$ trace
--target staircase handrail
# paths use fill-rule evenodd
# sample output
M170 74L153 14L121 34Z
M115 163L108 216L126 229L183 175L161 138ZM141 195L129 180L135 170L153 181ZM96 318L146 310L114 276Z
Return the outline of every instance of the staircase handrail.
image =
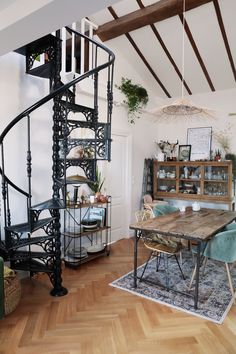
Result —
M27 197L30 197L30 194L25 191L12 182L5 174L5 182L6 182L14 188L14 189ZM1 166L0 169L0 173L2 176L3 172Z
M95 40L68 27L66 27L67 30L85 38L93 43L102 49L104 49L109 55L109 60L105 63L98 66L92 69L78 77L74 79L68 83L54 90L43 98L32 105L17 116L11 121L3 131L0 136L0 144L2 144L4 138L11 128L17 124L20 120L29 115L35 110L55 97L60 94L63 93L72 86L76 84L86 78L104 69L113 63L115 59L114 53L109 49L100 43Z

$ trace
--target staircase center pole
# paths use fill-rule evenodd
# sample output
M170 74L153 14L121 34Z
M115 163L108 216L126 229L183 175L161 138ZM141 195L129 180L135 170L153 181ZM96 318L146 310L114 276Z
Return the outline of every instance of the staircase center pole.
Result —
M52 186L53 192L52 198L57 200L60 196L60 187L59 183L60 175L59 148L60 150L59 142L59 138L61 134L61 125L60 123L62 119L62 109L59 96L54 97L53 116L53 153L52 157L53 161L52 165L53 175L52 174L53 184ZM62 296L67 294L67 289L62 286L61 267L61 234L60 213L60 209L52 209L51 213L54 218L52 225L55 243L54 245L55 253L54 270L52 282L54 286L51 292L51 296ZM61 43L58 39L55 51L55 57L53 65L54 69L53 76L53 86L57 88L60 83L61 77L60 78L61 64ZM61 33L57 33L57 37L59 37Z

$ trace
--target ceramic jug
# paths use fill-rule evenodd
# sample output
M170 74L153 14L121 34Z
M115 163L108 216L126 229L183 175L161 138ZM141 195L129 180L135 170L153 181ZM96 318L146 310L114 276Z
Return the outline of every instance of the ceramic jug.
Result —
M194 202L192 205L192 210L195 211L199 211L200 209L200 204L198 202Z

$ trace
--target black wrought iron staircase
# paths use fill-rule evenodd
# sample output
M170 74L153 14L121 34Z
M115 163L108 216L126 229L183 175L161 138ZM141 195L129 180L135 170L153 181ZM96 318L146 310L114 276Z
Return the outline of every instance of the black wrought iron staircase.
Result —
M0 243L0 254L11 263L11 268L29 271L31 275L42 271L49 275L53 287L51 294L55 296L65 295L68 291L62 286L61 269L61 242L60 219L60 209L65 208L68 179L67 172L69 167L76 166L84 171L85 176L90 180L95 180L97 164L97 160L111 160L111 129L112 97L114 54L101 44L67 27L68 32L84 38L92 44L95 55L94 68L75 78L67 84L63 84L60 77L61 63L61 42L58 31L56 36L48 35L17 50L17 52L26 56L26 73L50 79L50 93L37 102L13 119L0 135L2 162L1 168L2 182L2 192L4 223L4 236ZM36 205L32 205L32 177L33 159L31 147L31 113L51 100L53 101L52 156L52 194L47 201L43 201ZM25 119L27 120L27 160L25 172L29 187L25 190L12 182L11 177L7 173L5 155L5 140L12 128ZM75 88L77 84L89 77L94 81L93 102L93 107L86 107L76 102ZM103 70L107 70L107 114L106 121L100 122L98 100L98 87L99 73ZM15 217L12 213L12 205L16 193L22 195L22 207L25 202L26 215L21 224L15 223ZM93 138L81 139L71 139L70 135L73 130L82 128L90 129L93 134ZM80 145L90 153L82 157L74 158L68 158L69 151ZM33 69L34 62L43 52L45 56L45 64ZM105 51L108 59L103 63L99 64L97 60L99 50ZM75 119L68 119L68 115L72 111L75 115ZM76 113L81 113L84 119L76 119ZM48 215L44 216L46 210Z

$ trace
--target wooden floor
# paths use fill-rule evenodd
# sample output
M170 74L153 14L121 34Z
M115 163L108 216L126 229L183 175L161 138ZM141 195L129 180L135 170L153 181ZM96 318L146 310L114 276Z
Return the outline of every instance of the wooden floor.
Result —
M232 354L236 353L236 306L233 306L223 324L218 325L142 298L121 290L108 286L110 282L131 270L133 265L133 240L122 240L113 245L110 257L104 257L83 265L80 269L75 270L67 268L63 270L63 285L69 289L69 295L60 298L50 297L49 292L51 287L46 275L42 275L33 280L25 279L22 283L22 298L20 304L14 312L0 321L0 354L125 354L157 354L197 354ZM146 257L145 250L141 250L139 262L141 263Z

